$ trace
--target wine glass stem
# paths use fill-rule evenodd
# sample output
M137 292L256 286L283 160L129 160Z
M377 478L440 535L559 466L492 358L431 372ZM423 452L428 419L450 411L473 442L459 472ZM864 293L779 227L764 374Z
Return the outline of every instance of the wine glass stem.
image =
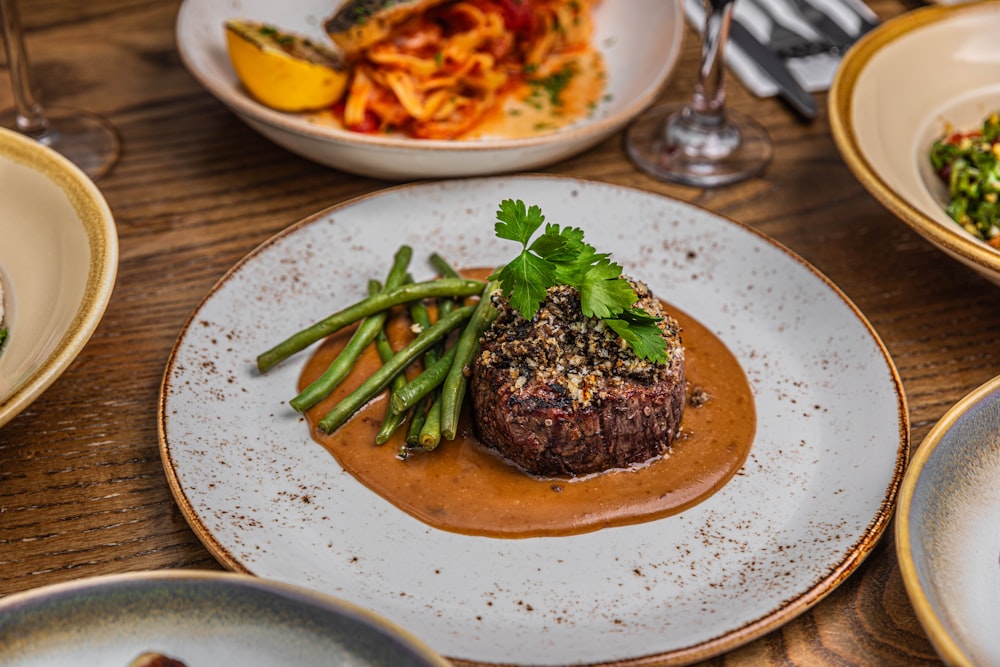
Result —
M734 0L706 0L705 5L706 9L704 35L702 45L701 64L692 100L690 105L693 112L697 113L705 123L722 123L725 102L724 67L724 48L727 41L734 4Z
M36 97L26 50L23 39L20 16L16 0L0 0L0 21L11 81L15 108L15 120L18 131L37 139L45 134L48 128L48 122L43 107Z

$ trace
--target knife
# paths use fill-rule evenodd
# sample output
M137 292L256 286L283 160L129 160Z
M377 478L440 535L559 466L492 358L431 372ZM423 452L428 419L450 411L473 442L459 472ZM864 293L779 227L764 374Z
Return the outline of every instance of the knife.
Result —
M732 19L729 28L729 39L760 67L765 74L778 86L781 97L799 114L810 120L816 117L818 110L815 98L803 88L793 76L782 59L773 53L739 22Z

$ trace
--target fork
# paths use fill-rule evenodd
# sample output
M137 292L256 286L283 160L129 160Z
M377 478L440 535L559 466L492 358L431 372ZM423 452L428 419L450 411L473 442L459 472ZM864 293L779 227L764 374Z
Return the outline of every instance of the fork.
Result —
M850 34L828 15L810 3L806 0L787 0L825 39L829 41L837 53L842 52L857 39Z
M797 58L825 52L831 47L807 22L802 30L814 33L810 35L786 26L783 21L788 19L787 14L783 20L779 14L779 10L770 5L772 0L747 0L749 6L758 10L757 14L767 21L770 26L766 40L767 48L782 58ZM799 17L798 23L803 24L804 17Z
M755 6L763 12L771 23L771 31L768 47L782 58L798 58L826 53L840 56L856 39L823 12L805 0L784 0L790 9L798 12L799 21L804 23L815 35L811 37L802 34L782 24L778 13L768 0L752 0Z

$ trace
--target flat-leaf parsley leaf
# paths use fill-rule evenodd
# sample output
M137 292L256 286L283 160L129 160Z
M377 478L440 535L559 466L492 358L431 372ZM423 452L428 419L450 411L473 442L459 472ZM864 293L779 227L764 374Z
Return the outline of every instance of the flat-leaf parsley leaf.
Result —
M522 249L518 256L490 276L490 280L498 280L505 299L526 319L532 319L546 297L548 289L557 285L568 285L579 291L583 315L601 319L630 345L638 357L666 364L666 342L657 324L659 319L634 306L638 299L633 287L622 275L622 267L584 241L582 229L547 223L540 237L532 238L546 220L537 205L527 207L523 201L507 199L500 202L495 229L497 237L519 243Z

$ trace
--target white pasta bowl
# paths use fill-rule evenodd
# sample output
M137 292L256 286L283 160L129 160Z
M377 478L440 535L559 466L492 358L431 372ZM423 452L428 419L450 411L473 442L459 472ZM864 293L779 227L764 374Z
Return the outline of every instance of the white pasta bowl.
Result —
M257 102L243 89L229 60L225 40L224 22L231 17L266 22L325 43L330 43L321 26L336 8L329 0L292 0L280 3L263 0L184 0L176 21L176 37L180 55L187 69L205 88L257 132L294 153L327 166L370 177L397 180L484 175L540 168L586 150L621 129L652 102L677 63L685 24L680 0L602 0L594 11L595 43L605 59L607 74L605 95L589 116L552 133L523 138L488 138L464 140L421 140L395 134L362 134L311 122L306 116L275 111Z
M934 140L950 129L971 130L980 127L987 114L1000 108L1000 0L985 0L977 3L923 7L892 19L866 35L847 52L836 75L828 98L832 133L845 162L864 187L902 221L941 250L995 282L1000 284L1000 253L959 226L944 212L948 191L933 172L927 156Z
M3 281L9 337L0 352L0 426L6 424L48 388L80 353L101 320L113 289L118 267L118 238L112 214L99 189L75 165L54 151L9 130L0 128L0 277Z

